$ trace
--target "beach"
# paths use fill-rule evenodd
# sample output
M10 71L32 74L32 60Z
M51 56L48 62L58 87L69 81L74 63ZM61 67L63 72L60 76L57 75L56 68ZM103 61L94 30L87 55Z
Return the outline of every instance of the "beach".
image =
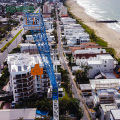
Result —
M116 57L119 58L120 56L120 33L116 32L116 31L108 27L106 23L96 23L97 20L89 16L89 15L85 13L84 8L78 5L76 1L71 0L67 0L66 2L68 7L69 7L70 12L78 19L81 19L83 22L85 24L91 28L95 30L96 35L100 37L105 41L108 42L108 47L111 47L115 49L116 53Z

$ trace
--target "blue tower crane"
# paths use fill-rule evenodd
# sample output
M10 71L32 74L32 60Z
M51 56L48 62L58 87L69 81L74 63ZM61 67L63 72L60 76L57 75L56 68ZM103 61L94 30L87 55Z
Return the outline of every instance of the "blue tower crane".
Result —
M24 17L23 26L25 30L30 30L32 34L38 50L42 60L44 64L44 66L50 79L52 85L52 89L53 105L53 119L55 120L59 120L59 110L58 93L58 88L57 83L55 77L53 66L51 58L50 51L47 38L45 27L42 14L41 13L39 8L39 13L30 13L24 12Z

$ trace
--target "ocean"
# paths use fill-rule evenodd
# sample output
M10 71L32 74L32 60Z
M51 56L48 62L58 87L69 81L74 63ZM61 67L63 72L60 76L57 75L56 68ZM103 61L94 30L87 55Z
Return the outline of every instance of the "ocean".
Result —
M120 0L76 0L79 5L85 8L85 12L92 17L93 17L98 20L115 20L119 21L118 23L107 23L108 27L113 29L120 33L120 5Z

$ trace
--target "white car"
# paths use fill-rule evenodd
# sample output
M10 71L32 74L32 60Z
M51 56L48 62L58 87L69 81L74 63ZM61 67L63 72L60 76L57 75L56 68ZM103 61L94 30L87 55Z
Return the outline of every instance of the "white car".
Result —
M13 101L12 100L11 108L14 108L15 106L15 102Z

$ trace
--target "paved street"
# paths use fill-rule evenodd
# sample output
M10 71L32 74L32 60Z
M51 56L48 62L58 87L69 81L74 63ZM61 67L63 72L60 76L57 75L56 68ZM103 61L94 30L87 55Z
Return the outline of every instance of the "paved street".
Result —
M24 34L24 30L23 30L12 43L13 44L10 44L8 48L2 53L0 55L0 64L2 64L5 60L8 54L8 53L12 51L12 49L16 48L19 43L21 42L22 36ZM13 38L10 37L9 39L11 40ZM20 29L19 27L19 29L18 32ZM22 26L22 25L21 24L21 26ZM8 41L7 40L7 42L8 42Z
M23 30L11 44L9 46L3 53L0 53L0 67L1 65L5 60L8 54L9 53L13 50L12 49L16 48L21 41L22 39L22 35L26 32ZM6 41L6 40L1 43L3 44L0 44L0 48L1 48L9 41L18 33L21 29L23 29L23 22L22 22L21 21L20 26L17 27L17 30L15 30L11 31L11 36L7 38L8 41ZM35 14L39 9L38 7L35 11ZM0 72L1 74L1 70Z
M58 41L58 46L59 56L61 61L62 67L68 71L69 73L70 84L72 85L72 90L74 94L74 97L80 100L81 101L82 101L82 96L81 98L80 93L76 85L76 84L73 79L72 73L67 64L66 59L63 55L63 50L61 42L61 32L58 18L58 14L57 16L57 27ZM80 102L80 106L84 109L84 115L82 119L83 120L90 120L89 116L87 111L82 103L82 102ZM57 15L57 12L56 13Z

